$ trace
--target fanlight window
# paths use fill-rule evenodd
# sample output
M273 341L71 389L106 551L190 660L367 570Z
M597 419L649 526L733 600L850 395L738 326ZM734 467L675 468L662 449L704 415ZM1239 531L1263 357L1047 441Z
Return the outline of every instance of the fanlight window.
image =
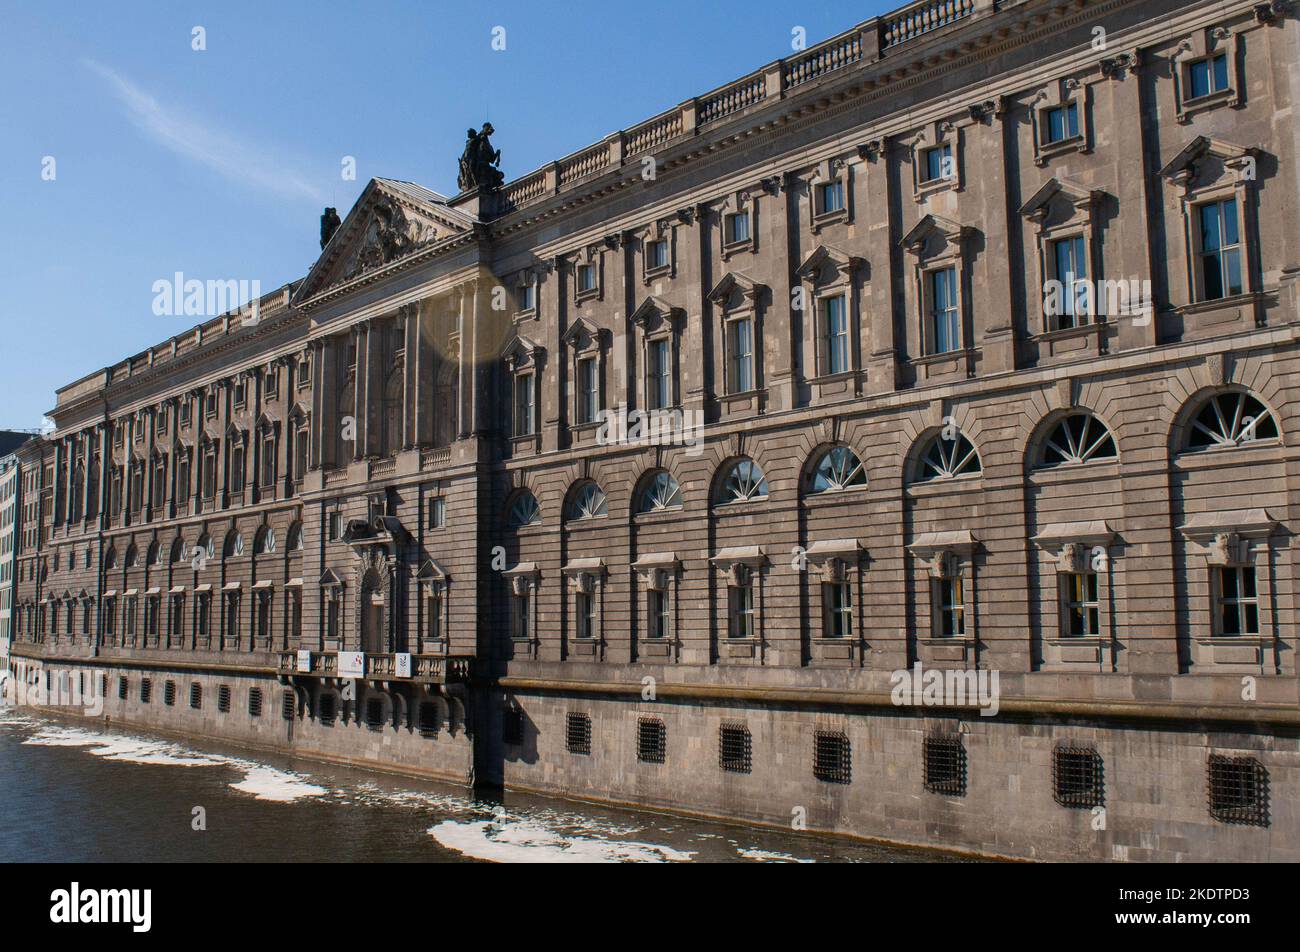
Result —
M125 560L126 567L130 568L138 566L138 551L135 545L133 544L128 547Z
M179 563L185 561L186 557L186 547L183 539L178 537L172 544L170 555L170 561L173 563Z
M718 502L724 504L766 498L768 494L768 488L764 474L757 464L749 459L742 459L734 464L719 487Z
M234 556L241 556L244 551L244 542L241 534L237 532L233 532L227 536L223 551L223 558L228 558Z
M541 518L540 506L534 496L526 491L519 494L512 505L509 515L509 525L513 528L517 528L538 523Z
M215 554L214 542L209 534L205 533L200 536L196 548L202 551L205 557L209 559L213 558Z
M270 527L265 527L255 536L254 550L254 554L263 554L275 552L276 546L276 537L274 529Z
M303 538L302 527L300 523L293 523L290 527L287 537L287 546L289 551L299 551L303 549Z
M1048 467L1065 464L1079 464L1097 460L1116 459L1117 452L1113 435L1103 423L1090 413L1077 413L1064 418L1054 427L1044 442L1040 466Z
M160 564L161 558L160 544L155 540L150 545L147 551L147 565L152 566Z
M604 493L597 484L588 482L579 489L571 501L568 517L571 521L575 521L607 515L607 500Z
M857 455L846 446L838 446L830 449L822 455L811 475L811 493L818 493L841 490L856 486L865 486L867 482L865 467Z
M1277 424L1272 412L1253 396L1243 392L1229 392L1217 395L1206 401L1192 421L1187 443L1187 449L1197 450L1215 447L1236 446L1262 440L1276 440L1279 436Z
M951 439L940 434L934 438L921 458L917 477L918 481L977 474L983 470L976 449L965 436L957 434Z
M105 557L105 566L109 569L117 568L117 554L114 548L110 547Z
M646 485L639 499L638 513L661 511L680 507L682 503L680 486L675 478L666 471L659 471Z

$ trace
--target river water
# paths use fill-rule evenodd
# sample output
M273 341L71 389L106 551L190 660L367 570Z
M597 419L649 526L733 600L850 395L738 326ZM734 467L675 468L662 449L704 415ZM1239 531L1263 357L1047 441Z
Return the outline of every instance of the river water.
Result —
M558 799L508 793L500 803L475 798L461 788L299 760L209 743L189 744L135 730L106 729L18 709L0 708L0 863L44 861L87 862L366 861L459 862L482 860L509 862L896 862L953 861L944 853L847 842L824 836L686 819L645 811L610 809Z

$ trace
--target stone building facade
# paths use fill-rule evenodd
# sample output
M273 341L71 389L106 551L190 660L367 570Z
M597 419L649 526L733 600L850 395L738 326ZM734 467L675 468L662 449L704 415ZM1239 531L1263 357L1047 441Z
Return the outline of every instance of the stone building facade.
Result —
M406 182L373 179L303 279L58 391L54 434L19 451L35 524L21 527L13 670L25 684L99 686L109 718L433 776L1011 856L1056 859L1300 859L1300 711L1295 652L1300 409L1300 171L1293 111L1300 102L1300 30L1292 3L1095 0L923 0L793 55L513 181L447 198Z

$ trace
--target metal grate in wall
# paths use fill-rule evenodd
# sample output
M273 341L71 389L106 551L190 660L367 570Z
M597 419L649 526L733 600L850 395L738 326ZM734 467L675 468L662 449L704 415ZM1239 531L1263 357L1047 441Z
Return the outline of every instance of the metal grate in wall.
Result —
M666 726L662 720L655 718L639 718L637 724L637 760L642 763L663 764L666 759Z
M1053 790L1056 803L1071 808L1091 808L1104 804L1104 767L1102 758L1094 748L1057 746L1053 753Z
M248 703L248 714L252 717L260 717L262 713L263 697L260 689L254 688L249 690Z
M965 796L967 779L967 763L966 754L961 738L955 735L932 735L923 740L924 786L928 791L950 796Z
M1267 769L1255 758L1211 755L1208 764L1208 783L1209 811L1212 818L1225 824L1248 825L1265 827L1270 826L1269 777Z
M585 755L590 755L591 749L592 728L590 716L585 713L569 712L566 717L566 750L571 753Z
M719 766L723 771L750 774L752 765L752 747L750 731L742 724L724 724L719 727L719 744L718 748Z
M851 745L846 735L841 732L817 731L814 736L814 775L818 780L828 783L847 784L851 782Z

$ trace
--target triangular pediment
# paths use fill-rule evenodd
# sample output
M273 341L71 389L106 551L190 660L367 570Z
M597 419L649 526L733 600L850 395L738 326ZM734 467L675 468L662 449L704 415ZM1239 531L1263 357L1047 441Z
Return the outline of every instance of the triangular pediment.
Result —
M862 263L862 259L847 254L831 246L819 245L806 257L796 271L797 276L815 281L821 278L826 268L830 268L839 274L848 275Z
M447 575L441 566L434 559L426 559L417 574L417 578L422 581L447 581Z
M957 242L969 236L973 229L936 214L927 214L901 239L900 244L908 250L917 254L923 252L931 239L937 237L947 242Z
M320 256L294 294L294 303L299 304L327 291L373 276L447 239L471 232L476 224L475 219L448 205L445 197L415 184L386 179L372 179L323 249Z
M732 271L725 274L707 295L710 301L725 306L737 291L746 300L752 302L766 286L739 272Z
M647 330L651 329L657 325L659 321L673 322L679 317L685 314L685 309L670 304L657 296L651 295L646 297L630 316L631 322Z
M580 316L571 322L560 339L569 346L580 348L595 340L604 332L597 326L590 321Z
M541 352L541 347L530 339L522 335L515 335L506 345L502 352L502 359L512 366L519 366L532 360Z
M1160 175L1171 178L1182 172L1192 169L1197 161L1208 155L1219 159L1225 163L1235 159L1244 159L1254 154L1255 150L1239 146L1232 143L1203 136L1198 136L1190 142L1168 163L1161 170Z
M1059 196L1077 208L1098 201L1104 194L1103 190L1086 188L1066 179L1053 177L1041 186L1020 208L1020 214L1027 217L1032 217L1044 214L1053 200Z

